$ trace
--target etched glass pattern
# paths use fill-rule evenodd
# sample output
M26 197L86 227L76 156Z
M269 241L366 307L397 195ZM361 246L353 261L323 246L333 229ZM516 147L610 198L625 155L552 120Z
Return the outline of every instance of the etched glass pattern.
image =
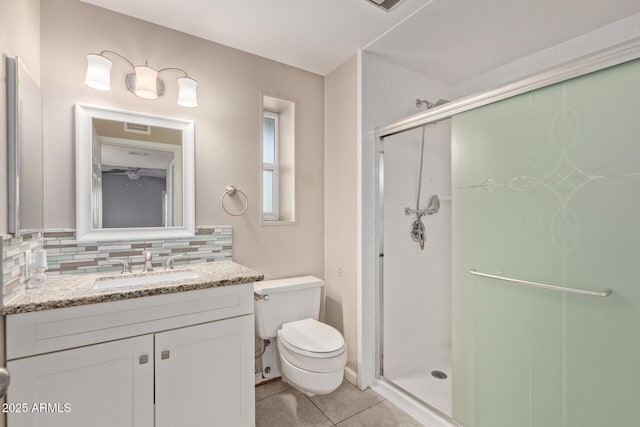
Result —
M454 116L452 135L453 195L453 304L454 417L466 427L631 427L639 425L640 343L636 327L640 324L640 150L640 62L633 61ZM491 274L575 288L600 291L610 288L614 293L606 299L539 289L468 275L470 268Z

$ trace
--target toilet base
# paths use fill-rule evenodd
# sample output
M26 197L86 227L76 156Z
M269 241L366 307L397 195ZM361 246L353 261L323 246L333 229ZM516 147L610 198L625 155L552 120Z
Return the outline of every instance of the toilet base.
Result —
M291 364L284 356L280 355L281 369L282 379L298 390L309 396L313 396L317 394L327 394L332 392L338 388L341 384L344 376L344 368L331 372L318 373L301 369Z

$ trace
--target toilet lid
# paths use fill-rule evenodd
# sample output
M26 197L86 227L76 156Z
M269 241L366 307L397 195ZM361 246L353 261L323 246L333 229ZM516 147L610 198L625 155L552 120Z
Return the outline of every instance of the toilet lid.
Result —
M280 337L284 340L283 344L288 344L287 348L291 346L306 352L317 353L331 353L343 349L344 345L344 339L340 332L328 325L310 318L302 320L283 324L282 327Z

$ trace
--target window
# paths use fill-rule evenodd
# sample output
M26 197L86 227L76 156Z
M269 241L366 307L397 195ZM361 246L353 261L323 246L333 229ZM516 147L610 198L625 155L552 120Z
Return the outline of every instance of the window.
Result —
M262 157L263 191L263 199L262 206L264 220L278 221L279 219L279 155L279 114L267 111L263 112L263 153Z
M261 149L261 172L262 212L261 225L282 225L295 224L296 218L296 172L295 161L296 127L296 105L295 101L263 94L261 110L262 142Z

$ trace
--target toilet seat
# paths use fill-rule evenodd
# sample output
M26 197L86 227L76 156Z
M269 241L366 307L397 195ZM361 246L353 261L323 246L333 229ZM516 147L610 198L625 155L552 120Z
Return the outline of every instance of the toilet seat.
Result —
M283 345L293 352L311 357L322 358L329 358L340 355L344 352L344 339L341 333L334 328L328 325L311 318L301 320L283 324L278 336L281 340Z
M310 318L299 321L284 324L278 332L277 346L281 357L290 364L302 370L317 373L325 373L342 371L347 362L347 352L342 335L334 328Z

